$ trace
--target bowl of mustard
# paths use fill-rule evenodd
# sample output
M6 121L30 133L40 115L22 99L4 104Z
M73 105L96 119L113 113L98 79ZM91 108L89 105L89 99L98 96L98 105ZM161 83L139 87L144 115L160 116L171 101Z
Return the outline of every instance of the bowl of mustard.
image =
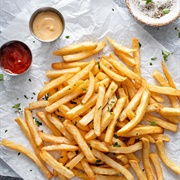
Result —
M59 38L62 34L64 30L65 26L65 23L63 15L56 9L51 7L44 7L37 9L32 15L29 22L29 28L32 35L38 40L44 42L50 42L54 41Z

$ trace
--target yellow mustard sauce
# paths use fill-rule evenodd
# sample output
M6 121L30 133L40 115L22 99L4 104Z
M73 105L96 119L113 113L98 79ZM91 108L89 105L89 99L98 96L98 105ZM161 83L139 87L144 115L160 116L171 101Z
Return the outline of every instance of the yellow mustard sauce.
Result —
M33 22L33 31L34 33L37 37L38 38L42 40L53 40L55 39L62 33L63 29L63 25L62 21L58 15L56 13L52 12L40 12L35 18Z

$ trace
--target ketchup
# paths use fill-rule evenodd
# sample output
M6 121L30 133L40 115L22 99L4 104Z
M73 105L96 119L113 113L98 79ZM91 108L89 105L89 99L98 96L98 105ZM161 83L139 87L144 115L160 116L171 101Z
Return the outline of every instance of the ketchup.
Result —
M0 60L2 68L9 73L14 74L20 74L26 71L29 67L32 61L32 56L30 51L28 47L23 43L19 41L12 41L1 47Z

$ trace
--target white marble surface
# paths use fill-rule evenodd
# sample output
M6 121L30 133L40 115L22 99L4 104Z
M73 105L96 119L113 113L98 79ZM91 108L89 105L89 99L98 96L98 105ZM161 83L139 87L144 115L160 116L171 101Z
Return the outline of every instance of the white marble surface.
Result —
M180 57L180 38L178 38L178 34L177 30L175 30L176 27L180 29L180 19L179 19L169 25L162 27L159 28L155 27L149 27L142 24L138 22L143 28L165 47L179 57ZM0 0L0 33L3 32L14 19L22 10L26 5L27 1L23 0L16 0L16 2L15 2L11 0ZM1 160L0 161L0 175L7 176L18 177L18 175L10 168L6 164L6 163ZM124 1L122 0L115 0L116 3L121 7L125 7Z

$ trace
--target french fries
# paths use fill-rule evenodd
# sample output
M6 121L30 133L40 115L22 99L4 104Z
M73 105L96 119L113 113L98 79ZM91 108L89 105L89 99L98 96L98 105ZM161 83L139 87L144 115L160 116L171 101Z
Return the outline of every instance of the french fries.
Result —
M155 179L155 175L158 179L163 179L163 173L158 156L171 169L176 173L180 175L180 167L172 162L166 155L163 142L169 142L170 138L165 133L165 129L173 132L177 132L180 115L179 103L180 91L175 85L164 63L162 63L164 73L167 80L156 70L153 75L161 86L149 84L146 80L142 78L140 67L140 55L139 42L137 38L133 38L132 43L132 48L124 47L108 37L106 38L114 48L114 52L125 64L118 61L113 54L99 57L100 61L93 59L89 62L79 62L79 60L89 57L103 49L106 45L102 40L100 43L88 42L70 45L53 52L55 55L62 56L65 62L57 62L52 64L53 70L46 71L46 77L51 78L49 82L45 82L43 87L38 94L37 101L29 103L29 107L24 109L24 121L22 116L14 119L19 125L32 146L34 150L35 154L30 151L26 148L20 145L7 140L2 140L1 144L6 147L22 152L34 161L49 180L52 176L57 177L63 180L76 176L80 178L93 180L98 179L126 179L131 180L136 179L127 168L132 167L138 179L143 180ZM134 155L137 151L142 152L142 159L145 174L141 167L139 155ZM158 155L150 151L151 144L156 144ZM166 94L171 103L169 108L165 104ZM152 169L150 159L154 165L155 173ZM36 117L38 117L43 123L41 124ZM52 170L53 174L49 171L49 165ZM43 130L39 126L43 126Z

